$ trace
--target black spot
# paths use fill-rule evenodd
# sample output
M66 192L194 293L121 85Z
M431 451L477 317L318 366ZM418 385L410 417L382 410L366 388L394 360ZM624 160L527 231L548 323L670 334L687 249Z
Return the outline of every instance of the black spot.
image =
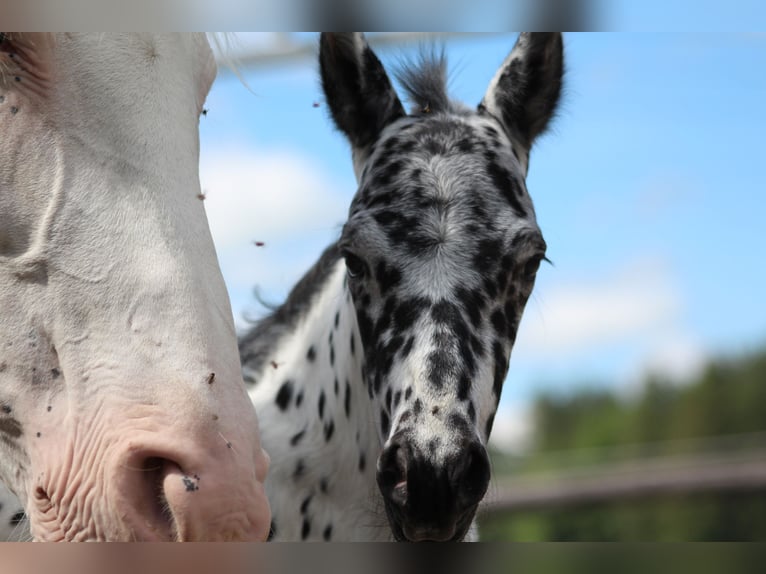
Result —
M270 526L270 530L267 539L267 541L272 541L274 538L277 532L276 524L274 520L272 520Z
M399 194L394 191L388 191L381 193L379 193L372 197L366 204L368 208L381 207L386 207L390 205L393 201L399 197Z
M467 138L463 138L457 143L457 147L460 152L465 153L470 153L474 151L474 146L471 140Z
M390 421L388 416L385 411L381 410L381 429L383 437L387 437L390 429Z
M330 361L330 365L333 366L335 361L335 353L334 348L331 344L329 352Z
M400 355L402 359L407 358L411 352L414 344L414 336L410 336L401 350Z
M434 305L431 309L431 314L432 318L437 324L444 325L450 325L456 322L459 317L459 311L456 305L445 300L442 300L434 304Z
M355 338L353 332L350 337L350 351L352 356L355 356Z
M337 327L338 329L340 316L340 311L337 311L335 315L334 321L334 325L336 329Z
M507 330L507 337L514 337L517 327L517 320L518 314L516 304L513 300L509 299L506 303L504 307L506 320Z
M485 132L489 138L491 140L494 142L498 140L499 136L499 133L494 127L487 125L484 128Z
M302 502L300 508L300 513L302 514L306 514L308 509L308 507L312 499L312 495L308 495Z
M462 304L467 313L470 320L474 328L478 328L481 322L481 314L486 302L482 293L476 290L469 290L461 287L457 292L458 299Z
M19 438L23 433L21 424L14 418L0 418L0 435L6 435L10 438L15 439Z
M435 416L439 414L440 410L438 406L434 406L433 408L432 406L431 413L434 417Z
M328 479L323 477L320 481L319 485L320 491L324 494L328 493L329 482L328 484Z
M319 397L318 404L318 409L319 419L323 419L326 398L325 395L324 390L322 390Z
M302 390L297 394L295 404L296 407L300 407L302 403L304 396L304 391Z
M12 408L8 405L4 404L0 408L4 414L9 414L12 412Z
M399 222L401 216L397 212L389 210L380 210L374 214L374 218L378 224L385 228L386 227L390 227L394 225Z
M484 274L488 272L493 272L497 265L502 252L502 241L495 239L484 239L479 242L473 258L473 264L476 269Z
M350 381L346 380L344 403L345 413L348 418L350 416L351 404L351 394Z
M292 436L290 440L290 444L291 446L295 446L298 444L305 434L306 430L305 429L301 431Z
M397 391L394 395L393 404L393 408L397 408L401 400L401 395L402 395L401 391Z
M293 394L293 383L289 380L284 382L277 393L275 401L280 410L285 411L288 407Z
M368 346L372 344L373 323L369 316L363 311L357 311L357 321L363 345Z
M502 346L500 342L496 340L493 345L494 365L494 370L493 389L496 399L499 400L503 385L507 368L507 360Z
M299 459L296 464L296 466L293 472L293 478L297 480L305 474L305 464L303 460Z
M507 286L510 276L510 268L506 261L506 257L504 257L496 276L496 282L500 291L504 290Z
M483 357L485 352L484 346L481 340L477 336L472 333L470 336L470 347L474 354L480 357Z
M59 377L60 375L60 370L56 368L52 368L50 372L52 377L55 379Z
M18 511L14 513L10 520L10 525L12 526L16 526L20 524L24 519L25 521L26 515L25 513L22 509L22 511Z
M384 165L383 169L379 170L375 175L372 185L379 187L383 187L389 185L392 181L394 177L400 173L402 166L402 161L396 160L387 165Z
M198 484L191 478L187 476L183 476L182 479L186 492L193 492L199 490Z
M324 431L325 441L328 442L330 441L334 433L335 427L334 422L335 421L331 420L324 427Z
M453 354L444 349L437 349L429 354L427 361L428 365L428 378L432 385L437 389L442 389L446 380L448 380L457 371L457 365Z
M386 409L390 412L391 412L392 400L392 389L389 387L386 392L385 399Z
M507 323L505 315L502 310L496 309L491 316L491 321L494 329L499 337L505 337L507 332Z
M332 530L333 528L331 524L328 524L325 528L323 532L323 537L324 541L330 541L332 536Z
M396 267L387 265L382 259L378 264L376 272L376 278L379 284L379 288L382 294L387 293L401 281L401 272Z
M381 316L376 320L374 334L377 340L383 332L391 325L391 317L396 305L396 298L392 296L386 300Z
M489 277L485 277L483 284L484 289L490 299L495 299L498 294L498 289L497 285L493 279Z
M404 398L406 402L407 401L409 400L412 394L412 387L406 387Z
M476 414L474 405L472 401L469 401L468 404L467 413L472 424L476 422Z
M339 393L339 383L337 377L335 377L334 382L334 394L337 396Z
M518 217L526 217L526 211L519 201L519 197L521 193L517 183L512 177L509 171L491 159L489 160L487 168L494 185L502 194L514 211Z
M486 428L485 433L486 431L486 437L489 437L491 432L495 416L495 414L494 413L489 416L489 417L486 424Z
M448 420L448 426L453 429L454 429L463 434L467 434L469 431L469 425L465 418L459 413L454 412L449 415Z
M314 346L313 345L308 348L307 355L306 354L307 359L311 362L315 361L316 357L316 351Z
M360 472L364 473L366 466L366 458L365 453L361 452L359 456L358 464L358 468Z
M413 405L413 412L416 417L421 413L422 409L422 403L420 399L418 399L420 398L416 399Z
M304 518L302 525L301 536L302 540L306 540L310 534L311 527L310 522L308 518Z
M50 412L52 410L52 406L50 405L48 405L47 408L47 412Z
M372 389L375 395L379 394L382 382L382 376L380 372L376 372L374 375L373 384Z
M385 347L385 354L391 356L395 355L397 351L401 348L404 342L403 338L400 336L394 336Z
M464 373L460 378L458 386L458 398L460 401L464 401L468 399L471 387L471 379Z

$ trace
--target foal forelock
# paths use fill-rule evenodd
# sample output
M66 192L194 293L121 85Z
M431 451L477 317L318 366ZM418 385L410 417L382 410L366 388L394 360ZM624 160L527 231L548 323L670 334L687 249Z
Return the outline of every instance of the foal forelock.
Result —
M457 109L440 112L426 111L390 125L369 154L340 244L341 250L363 260L368 268L365 277L349 279L367 360L366 373L369 394L379 402L380 431L383 442L393 432L406 432L425 449L441 459L460 445L449 443L449 433L487 438L497 406L520 316L534 280L522 270L529 261L539 261L545 247L525 185L522 165L510 142L493 119Z

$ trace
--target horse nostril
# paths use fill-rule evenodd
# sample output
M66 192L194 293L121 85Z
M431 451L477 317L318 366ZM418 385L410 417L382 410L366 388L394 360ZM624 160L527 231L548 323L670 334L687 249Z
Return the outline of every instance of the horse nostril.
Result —
M407 457L405 449L400 444L391 444L382 452L378 460L377 477L377 482L382 494L390 500L398 505L402 506L406 503L407 493Z
M163 538L171 540L175 538L177 528L173 514L165 494L165 479L169 469L175 467L174 462L158 457L147 457L142 464L142 474L145 485L144 490L148 495L148 499L145 504L150 511L147 515L152 518L147 522L153 530L161 534Z

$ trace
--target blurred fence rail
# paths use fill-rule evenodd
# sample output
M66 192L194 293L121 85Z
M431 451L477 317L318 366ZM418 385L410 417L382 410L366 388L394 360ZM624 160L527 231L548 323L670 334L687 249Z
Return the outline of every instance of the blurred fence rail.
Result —
M230 42L225 42L238 69L256 68L268 65L282 65L316 58L318 43L318 34L275 32L240 33L233 36ZM374 49L411 43L443 42L447 39L464 38L480 38L499 33L453 32L376 32L367 35L368 40ZM228 60L217 54L223 64ZM220 47L214 43L214 49L218 52ZM226 73L228 68L222 67L221 72Z
M480 510L484 515L519 510L531 510L596 502L609 502L634 498L705 492L766 490L766 436L762 433L729 437L716 437L702 441L688 441L690 445L696 446L693 453L651 456L646 458L628 458L614 455L608 462L553 468L538 472L501 476L492 484ZM630 449L639 450L637 445L633 445ZM576 457L569 453L570 462Z

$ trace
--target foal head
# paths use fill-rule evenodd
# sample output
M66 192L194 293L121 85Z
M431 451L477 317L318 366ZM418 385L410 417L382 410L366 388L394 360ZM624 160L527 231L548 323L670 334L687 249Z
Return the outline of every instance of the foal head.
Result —
M504 381L519 321L546 248L525 183L530 148L555 111L560 93L563 68L562 40L560 34L522 34L475 109L448 100L443 58L425 59L417 69L403 70L400 79L415 107L407 115L381 64L361 34L323 34L320 44L320 61L323 86L334 122L350 141L359 185L339 245L344 256L364 349L366 386L375 408L383 450L377 463L377 479L395 538L413 540L452 540L464 537L488 485L490 472L486 445Z

